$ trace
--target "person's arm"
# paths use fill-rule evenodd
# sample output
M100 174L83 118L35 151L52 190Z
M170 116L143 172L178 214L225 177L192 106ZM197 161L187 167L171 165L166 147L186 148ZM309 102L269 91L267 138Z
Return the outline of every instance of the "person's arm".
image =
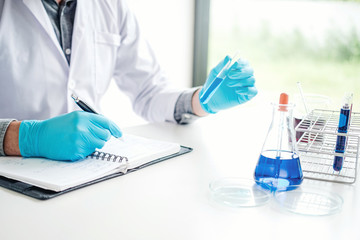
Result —
M235 62L231 67L223 81L208 100L203 102L201 101L199 96L208 88L221 70L231 59L227 57L216 66L212 69L203 87L199 88L194 88L184 91L179 97L176 103L174 113L174 117L177 123L182 124L187 124L192 122L200 117L215 113L221 110L233 107L248 101L257 94L257 90L255 87L255 80L253 74L253 70L247 62L240 59Z
M20 156L19 141L19 130L21 122L17 121L12 121L8 126L3 139L3 151L5 155L12 156Z
M174 113L174 117L175 121L179 124L188 124L193 122L199 118L208 115L201 107L199 101L197 100L198 98L199 92L199 88L191 88L182 92L178 98L175 106Z
M8 153L13 153L14 150L16 150L16 142L14 146L14 143L13 141L16 137L16 129L14 123L16 122L15 119L0 119L0 156L8 155ZM16 155L15 153L11 155ZM10 139L11 141L8 140Z
M221 81L217 88L215 88L210 96L206 100L198 98L212 86L219 73L231 60L227 55L218 65L211 70L207 79L203 87L194 94L193 100L194 112L197 111L196 114L204 114L204 112L212 114L222 110L237 106L250 100L257 95L257 90L255 86L255 80L252 68L246 60L239 59L233 63L227 71L226 76Z
M89 113L82 111L76 111L45 120L24 120L20 122L11 120L6 126L6 120L0 120L0 126L2 126L0 138L1 142L1 155L7 155L29 157L42 157L57 160L65 160L70 161L82 159L92 153L97 149L102 148L112 135L117 138L122 136L122 133L116 124L103 116L98 114Z
M200 88L193 94L192 101L192 109L194 114L201 117L209 115L208 114L208 113L204 111L204 110L201 106L199 98L199 93L200 95L201 88Z

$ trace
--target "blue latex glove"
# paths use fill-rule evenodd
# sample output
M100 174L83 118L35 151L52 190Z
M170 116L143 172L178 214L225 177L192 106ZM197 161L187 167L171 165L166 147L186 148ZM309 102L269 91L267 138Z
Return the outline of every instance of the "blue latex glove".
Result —
M22 157L44 157L57 160L69 160L73 161L84 158L95 151L96 148L102 148L106 141L110 139L111 135L115 137L121 137L123 132L111 121L101 115L89 113L81 111L76 111L43 121L26 120L21 122L19 133L19 146Z
M209 113L215 113L221 110L236 106L246 102L253 98L257 94L257 90L255 87L255 79L253 75L253 70L250 66L247 61L239 59L231 66L220 86L216 90L207 103L205 103L200 100L200 104L205 111ZM216 67L212 69L203 87L200 92L199 96L202 96L203 92L209 87L212 82L216 77L221 70L231 59L229 56L226 56L224 60L219 63Z

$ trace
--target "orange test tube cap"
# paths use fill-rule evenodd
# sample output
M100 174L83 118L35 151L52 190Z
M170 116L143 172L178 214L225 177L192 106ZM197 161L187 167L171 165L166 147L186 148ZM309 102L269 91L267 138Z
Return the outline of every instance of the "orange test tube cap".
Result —
M279 107L279 111L287 111L287 106L284 106L288 104L288 94L284 93L281 93L280 96L279 102L280 106Z

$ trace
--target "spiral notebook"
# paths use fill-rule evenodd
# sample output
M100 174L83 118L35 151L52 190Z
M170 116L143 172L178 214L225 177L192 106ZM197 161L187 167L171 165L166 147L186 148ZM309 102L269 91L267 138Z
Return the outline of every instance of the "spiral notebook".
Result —
M40 199L48 199L76 189L96 183L104 180L123 175L153 164L191 151L192 149L180 145L176 143L161 141L130 135L125 135L123 141L114 138L108 141L102 149L99 149L85 159L72 162L68 161L58 161L41 158L0 157L0 186Z

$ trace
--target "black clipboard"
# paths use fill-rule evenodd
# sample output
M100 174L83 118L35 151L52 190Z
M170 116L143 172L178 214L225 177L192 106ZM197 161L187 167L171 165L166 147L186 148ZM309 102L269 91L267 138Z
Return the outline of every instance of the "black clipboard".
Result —
M113 178L121 176L141 169L160 162L191 152L194 149L185 146L181 146L181 148L179 152L160 158L154 160L142 165L132 169L129 169L125 174L121 172L108 175L98 179L90 181L62 191L57 192L55 191L45 189L35 186L16 180L11 179L1 176L0 177L0 186L17 192L40 200L45 200L53 198L61 195L84 187L100 182Z

